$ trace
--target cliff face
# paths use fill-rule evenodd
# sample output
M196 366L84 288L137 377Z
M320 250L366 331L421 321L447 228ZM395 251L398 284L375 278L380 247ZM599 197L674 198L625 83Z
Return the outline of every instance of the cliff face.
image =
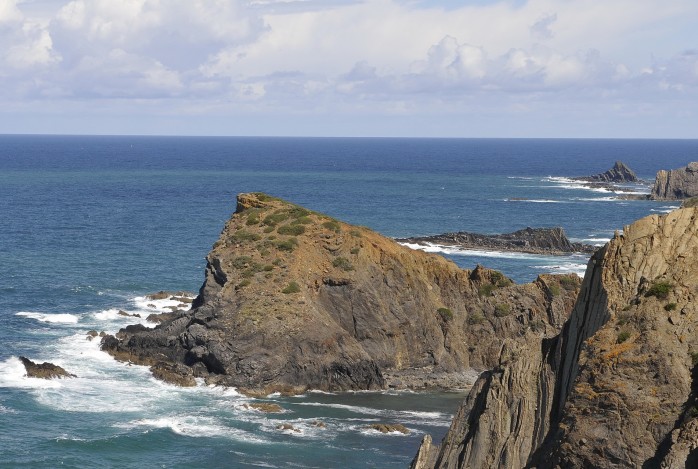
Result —
M698 284L698 212L694 209L681 209L662 217L647 217L627 227L591 259L574 311L558 336L522 345L516 358L482 375L459 411L441 447L431 448L431 463L419 465L415 459L414 467L540 467L694 467L698 453L698 429L695 375L698 358L698 315L695 301ZM430 461L428 453L421 460Z
M380 388L390 384L400 385L402 371L422 370L430 375L456 373L495 366L506 336L518 344L559 329L571 310L579 283L573 276L542 276L532 284L514 285L500 273L482 268L464 271L440 256L411 250L364 228L355 227L263 194L240 194L237 208L207 259L206 278L191 311L166 321L152 330L131 327L103 340L103 348L117 358L154 366L188 378L203 377L207 382L235 386L253 394L277 391L301 392L308 388L335 390Z
M698 162L691 162L686 167L667 171L662 169L657 173L651 195L651 199L662 200L668 200L685 199L698 196Z

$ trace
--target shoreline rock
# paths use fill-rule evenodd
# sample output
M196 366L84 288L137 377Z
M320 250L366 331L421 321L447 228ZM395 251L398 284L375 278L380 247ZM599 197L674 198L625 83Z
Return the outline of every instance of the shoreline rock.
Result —
M535 254L560 255L575 253L594 253L599 247L586 244L570 242L564 231L561 227L547 228L528 228L505 234L484 234L465 232L458 232L429 236L404 238L396 239L397 242L424 245L433 244L458 247L464 249L484 249L511 252L519 252Z
M63 368L52 363L46 362L39 364L34 362L26 357L20 356L19 359L25 367L27 377L31 377L44 379L65 378L76 378L77 376L67 371Z
M574 180L598 183L632 183L641 181L637 176L634 171L621 161L616 161L613 167L606 172L586 177L575 177Z

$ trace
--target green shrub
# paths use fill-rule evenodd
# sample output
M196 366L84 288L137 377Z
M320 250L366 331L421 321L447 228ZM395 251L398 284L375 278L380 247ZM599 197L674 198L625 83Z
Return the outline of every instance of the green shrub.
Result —
M263 271L268 272L272 271L274 268L274 266L272 265L264 265L262 268Z
M341 228L338 222L334 220L329 220L321 224L323 227L331 231L337 232L341 232Z
M482 312L482 311L477 310L470 313L467 320L468 324L472 325L481 324L483 323L485 318Z
M529 322L529 326L532 331L535 332L543 331L545 328L545 324L543 320L539 319L534 319Z
M494 313L496 317L504 317L509 315L511 311L511 307L507 304L501 303L496 305L495 306Z
M280 226L277 230L278 233L282 235L287 235L296 236L304 233L306 228L302 225L297 225L291 224L287 225Z
M236 269L242 269L248 266L249 264L252 260L252 258L248 256L237 256L232 262L232 266Z
M560 282L561 286L566 290L571 291L575 290L578 286L579 284L579 280L572 277L561 277Z
M291 281L288 286L282 290L282 293L287 294L297 293L300 292L300 287L295 281Z
M300 224L305 225L314 223L313 222L313 221L310 217L306 216L302 216L292 221L292 224Z
M487 297L492 296L492 292L496 289L496 286L492 284L482 284L478 289L478 295L482 297Z
M561 292L560 286L559 285L551 284L550 286L549 284L549 289L552 296L559 296Z
M353 237L361 237L362 235L360 231L355 229L354 229L349 232L349 234Z
M672 284L666 281L659 281L654 283L653 283L649 290L645 294L646 297L654 296L658 299L666 299L673 288Z
M672 311L676 309L677 307L677 303L669 303L663 307L667 311Z
M351 255L352 254L355 255L359 253L360 249L359 247L355 247L350 250Z
M232 235L233 240L237 242L256 241L261 240L260 236L254 233L251 233L241 229L236 232Z
M239 289L247 286L250 285L251 281L249 279L245 278L236 286L236 289Z
M617 343L620 344L626 341L630 338L631 334L629 331L622 331L618 333L617 339Z
M341 256L334 259L332 265L337 268L339 268L345 271L349 271L354 270L354 268L350 261L346 258Z
M253 213L249 215L246 222L246 225L250 226L251 225L255 225L259 224L260 220L257 213Z
M312 212L302 207L297 206L288 210L288 214L291 218L298 219L309 216Z
M438 308L437 312L443 321L449 321L453 319L453 313L450 309L445 307L440 307L442 308Z
M271 263L275 266L279 266L281 265L283 261L280 259L278 258L276 259Z
M274 245L278 249L282 251L292 252L298 244L294 237L290 239L286 240L281 240L275 241Z
M266 216L263 221L263 224L271 226L275 226L275 225L284 221L288 219L289 217L288 213L278 212L274 213Z

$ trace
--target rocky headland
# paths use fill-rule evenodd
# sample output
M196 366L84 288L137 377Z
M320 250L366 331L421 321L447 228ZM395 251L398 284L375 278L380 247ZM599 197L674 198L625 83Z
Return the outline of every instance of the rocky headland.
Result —
M423 245L437 245L453 247L464 249L489 250L554 255L560 255L574 253L594 253L599 248L586 244L570 242L564 231L561 227L547 228L527 228L511 233L503 234L484 234L464 232L447 233L438 235L396 239L401 243Z
M685 167L668 171L664 170L660 170L656 176L654 185L651 192L650 198L657 200L674 200L687 199L698 196L698 162L691 162Z
M698 303L698 208L683 208L662 216L653 215L627 226L591 258L574 310L560 333L524 342L505 340L501 347L499 364L481 375L457 413L447 434L439 446L426 435L412 468L580 468L584 467L607 468L679 468L698 467Z
M428 387L440 382L449 387L472 375L472 371L500 366L503 347L521 346L556 335L571 312L581 281L575 276L542 275L531 284L516 285L500 273L480 266L473 270L462 270L441 256L412 250L365 228L353 226L263 193L239 194L236 209L207 258L205 280L191 310L174 312L153 329L136 324L102 339L102 348L117 359L150 366L157 378L183 385L193 385L195 378L203 378L207 383L234 386L251 396L274 392L299 393L311 388L330 391L369 389Z

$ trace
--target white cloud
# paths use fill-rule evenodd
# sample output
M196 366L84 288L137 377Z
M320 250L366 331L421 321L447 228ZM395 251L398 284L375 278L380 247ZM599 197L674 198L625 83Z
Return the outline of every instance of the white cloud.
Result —
M698 3L691 0L675 0L667 4L657 0L545 0L473 2L469 4L448 0L78 0L55 2L39 11L41 2L24 4L17 0L0 0L0 100L20 106L24 99L44 100L133 100L136 113L141 99L157 100L174 112L213 108L234 113L255 108L271 113L305 112L395 114L407 115L460 113L468 108L503 113L534 113L554 102L564 111L577 101L627 112L633 101L652 102L655 110L667 94L697 97L698 61L690 49L698 43Z

